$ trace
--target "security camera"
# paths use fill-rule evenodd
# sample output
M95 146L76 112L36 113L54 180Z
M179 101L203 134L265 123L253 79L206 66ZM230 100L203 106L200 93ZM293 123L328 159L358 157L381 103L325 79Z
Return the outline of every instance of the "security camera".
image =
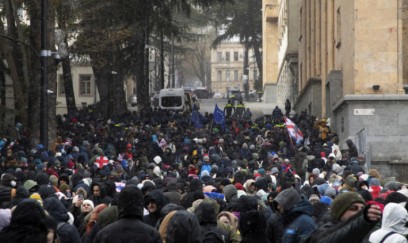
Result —
M51 90L47 90L47 94L52 94L55 93Z

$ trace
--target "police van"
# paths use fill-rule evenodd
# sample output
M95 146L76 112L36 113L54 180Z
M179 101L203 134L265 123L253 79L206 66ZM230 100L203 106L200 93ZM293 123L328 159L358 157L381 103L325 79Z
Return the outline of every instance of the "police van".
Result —
M194 104L198 110L199 106L198 99L194 98L191 92L186 91L182 88L171 88L169 89L164 89L160 90L159 95L159 105L160 109L167 110L189 111L193 111L192 110Z

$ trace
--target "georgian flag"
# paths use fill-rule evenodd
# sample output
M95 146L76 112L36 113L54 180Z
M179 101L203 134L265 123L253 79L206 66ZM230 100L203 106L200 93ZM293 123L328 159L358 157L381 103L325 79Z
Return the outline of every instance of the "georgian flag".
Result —
M294 122L289 119L290 118L284 117L285 124L288 131L290 135L296 142L296 144L298 144L302 142L304 137L302 132L301 131Z
M101 156L97 157L94 164L100 169L102 169L105 164L106 166L109 162L109 159L105 156Z

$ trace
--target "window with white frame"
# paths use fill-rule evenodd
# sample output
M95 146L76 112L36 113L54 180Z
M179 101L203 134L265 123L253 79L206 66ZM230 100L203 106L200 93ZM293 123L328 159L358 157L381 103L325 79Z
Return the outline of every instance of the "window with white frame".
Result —
M217 75L217 79L218 81L222 81L222 71L220 70L218 70Z
M226 58L226 62L230 62L230 52L226 52L225 55L226 55L225 60Z
M238 81L239 76L238 75L238 70L234 70L234 81Z
M217 61L220 62L222 61L222 52L217 52Z
M229 82L230 80L230 70L226 70L226 81Z
M79 95L84 96L90 96L92 94L91 90L91 79L92 75L79 75Z
M236 63L239 59L239 53L238 52L234 52L234 60Z

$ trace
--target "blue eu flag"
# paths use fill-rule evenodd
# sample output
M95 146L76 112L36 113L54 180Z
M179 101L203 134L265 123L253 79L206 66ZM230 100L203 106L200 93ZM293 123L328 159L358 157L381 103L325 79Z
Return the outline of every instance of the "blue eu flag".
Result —
M202 128L203 126L203 124L202 124L199 112L195 109L195 108L194 106L192 113L192 115L191 120L195 127L198 128Z
M214 122L217 124L221 124L221 125L223 129L224 131L225 129L225 115L223 111L223 110L220 109L217 104L216 104L214 112Z

